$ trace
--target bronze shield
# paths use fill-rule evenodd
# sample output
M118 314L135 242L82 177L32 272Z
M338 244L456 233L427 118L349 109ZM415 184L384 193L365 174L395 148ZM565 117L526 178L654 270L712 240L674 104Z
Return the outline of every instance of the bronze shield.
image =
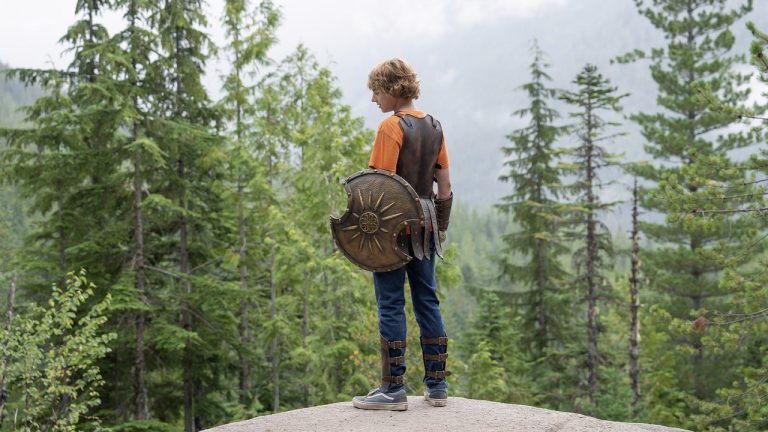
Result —
M407 225L411 225L411 233L421 232L424 221L424 212L418 196L412 187L402 178L394 173L385 170L367 169L350 176L344 183L348 198L347 211L339 218L331 216L330 221L331 229L336 245L351 262L366 270L379 272L394 270L403 266L411 260L405 240L404 230Z

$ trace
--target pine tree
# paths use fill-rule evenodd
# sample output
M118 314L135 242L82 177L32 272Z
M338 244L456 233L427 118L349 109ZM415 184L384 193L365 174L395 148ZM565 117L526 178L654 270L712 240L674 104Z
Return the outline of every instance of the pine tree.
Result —
M316 395L325 400L340 400L349 392L349 382L362 375L363 371L357 371L349 361L350 354L361 349L361 342L367 345L367 341L355 341L354 336L361 328L360 324L352 326L348 323L360 323L375 310L366 294L371 289L366 276L332 249L332 243L327 240L327 217L332 214L339 214L346 206L346 197L340 193L339 184L342 179L366 166L367 146L374 140L371 131L365 128L361 118L353 117L350 106L340 104L341 94L329 69L318 64L316 59L300 46L285 64L289 79L282 80L295 86L293 103L289 105L288 119L292 142L299 153L296 170L291 172L291 183L295 198L291 199L288 208L300 225L303 238L314 247L305 249L310 255L297 275L301 282L301 350L305 350L306 357L291 356L300 370L319 371L321 376L302 385L301 389L313 399ZM305 406L316 404L316 399L303 400ZM325 316L324 310L334 310L332 316Z
M641 402L640 370L639 359L639 344L640 340L639 325L639 317L640 301L639 297L640 279L639 269L640 265L639 254L640 250L639 245L639 212L638 207L639 199L637 178L635 178L633 188L632 215L631 248L631 270L629 279L630 297L630 327L629 348L628 352L629 356L629 370L630 380L633 396L631 405L632 409L632 417L635 418L639 415L639 406Z
M159 187L167 198L164 204L175 220L168 228L176 232L175 252L168 250L178 271L168 271L175 279L169 287L176 287L180 320L167 337L182 337L183 346L176 359L182 370L184 427L185 432L199 430L206 422L204 412L196 410L195 401L206 398L205 386L215 384L205 381L218 379L216 373L208 373L224 353L213 347L227 340L231 334L227 331L235 318L224 311L231 307L228 285L218 283L209 276L209 267L230 245L222 244L217 239L229 238L221 221L221 200L216 188L220 180L223 155L221 139L213 133L219 119L201 82L202 70L215 48L203 28L207 25L201 1L165 0L153 24L160 35L161 56L155 63L162 75L163 92L158 95L159 103L152 114L161 119L161 129L154 130L152 136L167 155L169 170L165 172L167 182ZM204 318L203 322L224 320L220 330L211 332L207 327L196 326L193 314Z
M534 60L530 67L532 81L522 86L530 101L530 107L514 112L517 116L529 119L528 125L507 136L513 145L503 148L506 159L504 164L508 172L500 177L502 181L515 183L515 192L502 198L497 208L511 214L517 230L503 236L503 246L500 270L505 282L519 284L511 310L516 317L520 317L521 331L519 350L528 361L536 365L533 371L508 371L513 374L532 373L540 377L531 393L536 395L535 403L558 409L575 409L571 403L574 399L571 390L577 387L573 361L580 356L573 344L575 323L570 322L571 310L577 299L566 286L568 274L561 259L570 250L562 231L566 223L564 207L560 200L564 192L560 177L563 173L560 163L561 150L555 148L556 141L567 131L567 127L553 124L560 115L548 105L558 92L545 84L550 80L541 50L535 44L533 50Z
M710 255L712 259L726 268L720 279L721 286L733 295L725 311L704 314L694 321L694 328L706 335L707 349L738 353L738 357L725 366L734 369L734 380L717 390L717 398L696 403L702 414L694 416L698 428L710 430L764 430L768 424L765 408L764 396L768 390L766 368L766 333L768 329L766 314L768 295L765 267L766 255L765 235L754 234L728 240L730 244L714 249ZM763 212L766 207L766 189L756 177L765 177L766 149L761 149L760 154L752 155L743 167L752 174L743 182L729 185L710 195L710 199L721 207L717 210L697 212L702 215L700 219L722 221L729 215L746 214L765 232ZM767 95L763 93L761 103L749 108L724 104L709 94L707 98L713 111L729 114L735 123L746 123L758 130L765 130L768 120L763 115ZM760 79L766 82L768 67L764 51L768 43L768 35L758 31L753 22L747 24L755 39L751 47L752 62L760 73Z
M339 181L365 165L365 148L372 140L371 132L365 129L361 119L352 117L350 108L339 102L341 95L329 70L320 66L306 48L302 46L280 63L276 72L267 77L261 88L260 104L262 115L258 125L270 166L280 166L269 173L272 185L281 185L268 212L269 227L265 230L268 244L271 317L262 324L271 344L270 351L273 411L337 400L350 392L352 386L363 381L365 371L355 367L351 359L363 350L354 335L365 334L360 327L374 311L366 294L367 281L359 270L333 251L327 237L327 218L344 208L345 196L339 193ZM297 376L305 376L310 370L313 378L297 380Z
M519 306L523 309L525 334L523 345L529 347L535 357L541 356L552 343L560 339L563 323L558 320L563 314L559 313L565 306L562 301L561 284L567 273L558 259L568 251L564 240L558 236L561 221L557 199L562 192L560 181L561 170L557 166L558 151L554 146L558 138L564 134L565 127L553 125L559 114L548 106L548 101L556 96L556 90L546 87L546 81L550 80L542 51L535 45L532 50L535 59L530 67L532 81L522 86L530 100L530 107L514 112L518 117L531 119L528 125L514 132L507 137L514 145L502 148L506 159L504 165L509 171L500 177L501 181L515 183L515 192L502 198L497 208L511 213L520 230L504 236L504 257L501 262L501 273L508 281L520 283L527 288ZM522 254L527 261L521 265L514 264L513 254Z
M731 10L725 0L635 0L639 10L665 37L668 46L651 50L650 71L660 90L656 101L664 111L656 113L639 113L632 116L647 141L646 150L659 163L635 166L632 171L647 181L658 182L658 186L641 189L641 206L648 210L668 216L666 224L641 222L642 232L658 246L643 253L643 259L654 295L647 298L653 305L646 330L655 332L646 351L650 373L646 375L650 421L684 425L693 411L688 394L700 399L712 398L717 387L733 378L718 366L730 354L706 349L700 335L695 334L687 323L704 310L719 310L726 306L728 293L716 280L724 266L707 258L712 246L732 236L742 236L754 230L754 225L744 219L724 221L694 221L687 210L713 210L717 206L707 197L721 186L741 181L743 171L729 159L728 151L755 143L756 134L725 130L731 120L727 114L707 110L696 96L696 82L711 89L730 106L744 105L749 94L743 87L748 81L748 75L735 72L734 66L743 61L743 56L730 54L735 39L728 27L752 9L751 0ZM639 50L619 60L628 62L645 56ZM670 412L671 407L684 412L684 416Z
M575 195L578 208L575 213L574 226L579 243L584 244L574 252L575 283L582 289L587 306L586 320L587 336L586 365L588 369L588 383L589 411L592 415L597 407L598 385L598 366L606 360L598 348L598 334L599 330L598 301L605 306L612 295L607 276L613 251L610 233L606 225L599 220L599 214L610 210L616 203L601 202L599 195L605 185L599 178L600 169L618 165L617 159L602 146L602 142L615 138L619 134L606 134L607 129L614 128L620 124L603 119L602 113L617 114L621 109L619 102L627 94L618 94L616 87L610 86L610 82L600 74L594 65L586 65L573 82L577 87L577 91L566 91L561 94L561 99L579 109L570 116L576 119L575 131L579 141L578 146L571 151L573 163L569 168L577 177L576 182L568 188Z
M30 214L38 212L46 216L47 222L33 232L23 252L22 285L36 288L41 297L51 282L56 281L61 285L70 266L77 265L93 271L94 282L107 286L119 269L120 253L120 236L112 236L123 228L109 220L110 210L120 206L122 196L116 168L119 158L113 157L120 152L116 137L122 114L119 109L121 96L119 90L105 72L111 68L111 55L114 51L106 31L95 19L109 3L99 1L80 1L75 8L79 18L68 30L61 40L73 50L73 60L65 70L9 69L7 74L30 86L39 84L47 93L25 109L27 127L2 130L9 143L4 155L9 164L11 177L20 185L23 196L31 198Z
M114 75L119 63L117 49L106 30L98 21L99 14L113 6L107 1L78 1L75 10L78 17L61 40L73 53L73 61L63 70L10 70L11 74L28 85L39 84L47 93L25 109L28 128L6 130L2 133L9 138L9 149L5 154L10 163L12 176L31 203L30 214L41 213L41 222L28 238L18 258L20 273L20 298L24 301L44 300L47 296L43 288L53 283L64 287L66 271L75 266L89 269L92 273L92 279L100 288L92 303L104 297L119 276L124 258L125 233L128 229L123 217L131 197L123 187L121 166L124 150L120 130L125 124L125 101L120 81ZM58 409L66 413L75 402L70 393L63 393ZM73 384L81 377L71 376Z
M74 60L65 71L18 70L14 72L29 84L40 82L49 92L26 110L32 129L11 131L12 150L9 154L14 165L15 176L35 204L33 211L52 209L48 220L30 243L27 254L34 254L42 258L19 260L28 265L58 263L58 274L73 264L89 268L100 289L99 297L108 291L116 296L110 312L109 330L116 330L121 339L113 353L104 361L108 384L102 400L107 404L123 404L122 392L132 386L120 385L129 370L133 372L133 397L136 419L148 419L144 338L145 311L149 308L144 288L150 283L145 271L145 222L142 198L149 177L142 170L148 160L152 169L162 164L162 152L145 134L150 127L146 110L152 99L151 90L158 87L153 81L151 60L156 48L156 35L143 26L156 11L153 5L138 1L125 0L116 2L79 1L75 11L82 17L72 25L63 39L74 50ZM111 38L97 19L103 11L125 7L128 27ZM53 277L33 268L24 275L24 286L43 285ZM56 260L36 251L50 249L47 242L56 239ZM132 333L122 325L128 319L135 324L135 338L131 340ZM116 360L133 356L134 361L122 363ZM122 353L135 347L134 353Z
M149 397L146 380L148 370L146 340L147 314L151 311L148 288L150 281L147 271L147 256L151 254L147 243L149 228L151 224L144 206L150 177L146 172L164 168L163 153L156 143L147 136L151 121L146 108L151 105L154 82L152 59L153 53L159 42L158 36L148 25L150 19L158 10L156 4L142 2L138 0L118 0L113 6L117 9L123 9L127 27L113 36L113 43L121 49L121 61L112 73L120 81L126 115L124 128L127 132L125 139L126 157L133 169L124 175L130 179L132 197L130 210L126 212L127 223L132 229L132 250L121 279L114 287L119 310L124 308L130 311L135 328L134 348L132 369L134 416L139 421L150 419ZM132 346L127 342L118 346ZM119 380L120 376L114 376L113 380ZM126 280L124 289L122 280Z
M230 165L226 171L233 173L232 185L237 216L238 271L240 288L243 293L240 303L240 317L239 332L240 340L239 355L240 359L239 396L241 405L249 405L251 398L251 366L254 357L249 354L253 340L250 316L252 291L249 285L249 278L252 268L248 255L248 244L259 240L248 232L248 228L262 219L252 211L254 206L248 204L265 198L261 193L265 186L264 169L257 164L264 159L259 156L258 139L251 131L256 109L254 105L255 87L252 81L261 68L269 63L267 52L276 39L274 33L279 21L278 11L270 1L263 1L253 10L250 2L245 0L228 0L225 5L223 21L229 39L227 49L231 56L232 71L225 79L224 89L227 93L222 103L226 117L231 126Z

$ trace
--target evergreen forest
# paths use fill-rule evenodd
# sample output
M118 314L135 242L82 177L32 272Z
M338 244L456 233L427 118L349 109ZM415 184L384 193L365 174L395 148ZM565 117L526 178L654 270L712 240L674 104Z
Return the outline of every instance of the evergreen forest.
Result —
M303 44L281 59L271 56L284 15L272 0L226 0L219 16L205 16L202 0L76 0L75 19L60 40L72 61L63 68L33 69L0 64L0 360L0 431L192 431L288 410L343 401L368 392L379 380L379 337L372 277L336 251L329 229L329 215L342 215L348 203L342 180L366 167L375 134L343 99L335 72ZM660 45L605 55L616 65L642 64L655 86L656 110L637 110L627 103L628 92L613 84L597 66L585 63L570 81L556 82L550 73L557 65L535 41L525 55L529 80L515 84L527 102L513 111L505 146L498 149L505 195L490 207L473 206L456 195L444 258L436 264L439 291L449 337L450 395L581 413L603 419L658 424L700 431L768 431L768 101L768 30L750 22L760 0L625 0L659 35ZM408 304L407 394L422 393L418 327ZM214 91L204 85L205 66L219 58L229 65ZM607 198L617 172L632 179L623 202ZM736 50L734 31L745 22L752 37L749 51ZM622 153L625 145L641 146L648 158L633 161ZM122 15L121 29L108 29L101 20L106 12ZM225 29L226 43L214 43L207 30L213 25ZM619 205L632 211L616 223Z

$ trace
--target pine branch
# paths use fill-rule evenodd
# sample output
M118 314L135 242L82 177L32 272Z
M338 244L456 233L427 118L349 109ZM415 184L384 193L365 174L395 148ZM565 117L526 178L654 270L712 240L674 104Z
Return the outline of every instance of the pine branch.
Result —
M753 212L762 213L768 210L768 206L763 208L755 209L738 209L728 210L724 209L706 210L695 209L690 211L689 213L695 215L718 214L750 213Z
M170 271L145 264L144 268L176 278L181 280L186 279L186 277Z
M759 311L751 313L745 314L727 314L717 313L716 316L729 317L737 317L733 319L728 321L713 323L714 325L721 326L725 326L741 322L756 320L768 316L768 307Z
M729 420L739 416L745 413L746 413L746 409L742 409L740 410L735 412L731 414L708 421L708 425L713 425L722 421Z
M216 257L210 260L191 269L189 273L192 274L196 272L196 271L213 263L221 261L221 257Z
M736 183L731 186L717 186L711 185L706 187L713 189L719 189L725 191L735 189L741 187L753 185L768 182L768 179L762 179L756 181L750 182ZM764 167L762 166L754 168L768 168L768 165Z
M768 195L768 191L765 192L755 193L744 194L725 196L718 198L723 201L728 200L742 198L748 198L760 196Z
M738 117L740 121L741 120L744 118L752 119L761 121L768 122L768 118L764 117L748 115L744 114L740 114Z

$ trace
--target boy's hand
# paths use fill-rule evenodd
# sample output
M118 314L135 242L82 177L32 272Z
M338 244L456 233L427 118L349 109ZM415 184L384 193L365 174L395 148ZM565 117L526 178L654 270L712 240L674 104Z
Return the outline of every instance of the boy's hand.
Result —
M439 231L438 236L440 243L441 247L444 244L447 238L447 232L445 231Z

